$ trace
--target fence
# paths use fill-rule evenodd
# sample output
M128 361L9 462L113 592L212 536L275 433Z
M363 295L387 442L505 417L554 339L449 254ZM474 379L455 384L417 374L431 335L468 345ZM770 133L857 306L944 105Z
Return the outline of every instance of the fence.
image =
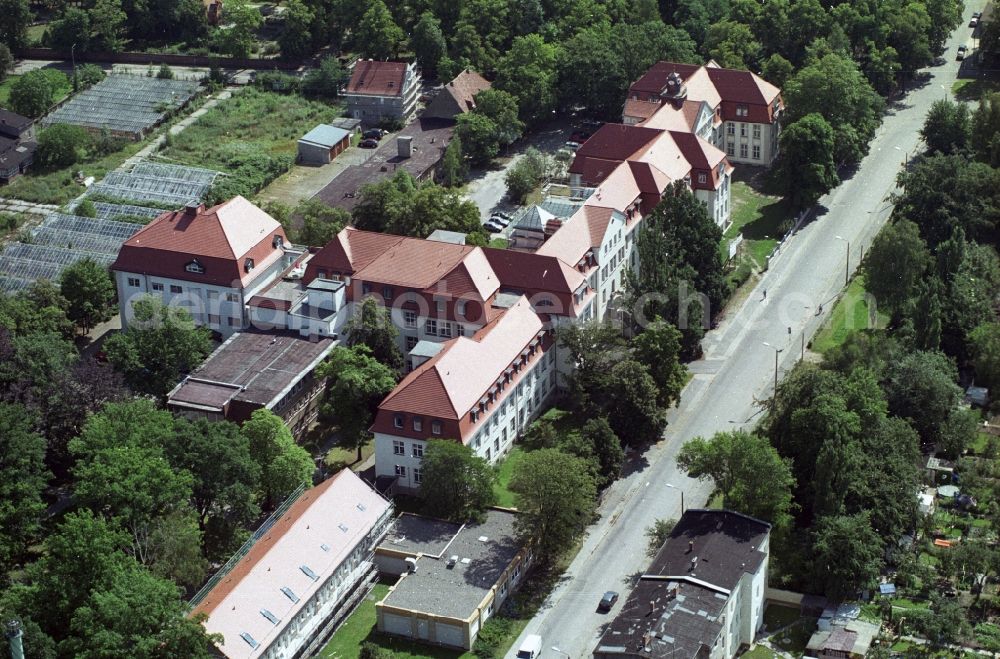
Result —
M301 60L250 58L231 58L219 56L210 56L157 53L127 52L116 53L100 52L75 53L75 58L71 53L45 48L25 48L18 52L19 57L29 59L75 61L79 63L112 63L121 64L185 66L194 67L218 67L226 69L297 70L305 63Z
M263 537L271 528L288 510L305 490L307 485L302 484L286 498L284 502L272 513L250 537L189 601L189 605L193 610L207 595L236 565L242 558L246 556L259 539Z

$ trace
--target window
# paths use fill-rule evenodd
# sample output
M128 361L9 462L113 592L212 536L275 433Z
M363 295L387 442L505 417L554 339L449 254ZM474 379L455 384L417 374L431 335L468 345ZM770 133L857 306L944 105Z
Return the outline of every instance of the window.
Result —
M410 329L415 329L417 326L417 315L415 311L404 310L403 313L404 320L404 324L405 328Z
M416 484L422 483L422 470L418 468L414 468L413 473L413 479Z
M209 314L208 316L209 324L214 325L220 325L220 316L217 314Z
M446 314L446 302L442 300L438 300L436 304L437 312L439 316Z
M395 465L395 472L396 476L402 477L406 477L406 467L401 465Z
M227 293L226 296L226 301L229 302L234 302L232 303L238 302L238 295L234 293Z
M704 173L699 173L698 176L698 182L701 184L705 184L707 181L707 175Z
M466 303L463 299L456 302L456 315L464 317L466 312Z
M412 456L418 458L422 458L424 453L424 448L423 444L419 443L413 443L412 448Z
M418 338L416 337L407 336L405 339L405 343L407 351L411 350L415 347L418 342Z
M741 144L740 147L740 157L742 158L746 158L748 149L746 144Z
M164 285L161 283L153 283L151 286L152 290L155 291L162 292L164 289Z
M499 453L500 447L500 442L499 438L495 438L494 441L494 452L495 450L498 454Z
M512 418L510 422L510 431L513 435L516 431L516 418Z
M761 135L761 128L759 124L754 124L753 127L753 138L758 139L760 139Z
M747 127L745 123L740 123L740 136L742 137L746 137L747 135Z
M727 132L730 136L735 134L735 125L732 123L728 123L727 126Z
M170 285L170 293L173 294L179 294L183 292L183 290L181 286L175 285Z
M446 321L441 323L439 335L442 337L450 338L452 335L452 324Z
M394 455L405 455L405 442L398 440L393 440L393 451Z
M414 431L418 432L422 432L422 418L418 417L414 417L412 421L412 426Z
M394 428L403 428L404 424L404 417L400 414L396 414L394 417Z
M758 160L759 160L761 156L761 152L760 145L754 144L752 148L752 158Z
M384 286L382 290L382 295L385 300L391 300L393 296L393 288L389 286Z
M436 336L438 332L437 327L437 321L434 319L427 319L425 322L425 333L431 336Z
M252 271L255 266L254 259L248 257L245 261L244 268L246 272Z
M197 260L193 260L186 265L184 269L188 272L201 274L205 272L204 266Z
M240 319L230 317L228 318L227 319L229 328L230 327L235 327L239 325L240 323Z
M727 155L731 157L735 155L735 151L734 144L733 142L729 142L726 147Z
M441 435L442 431L442 423L438 420L434 420L431 424L431 428L432 434L437 435Z
M129 277L128 280L128 285L131 287L139 287L140 285L140 279L138 278Z
M744 104L738 104L736 110L737 117L738 116L744 117L748 116L748 106Z

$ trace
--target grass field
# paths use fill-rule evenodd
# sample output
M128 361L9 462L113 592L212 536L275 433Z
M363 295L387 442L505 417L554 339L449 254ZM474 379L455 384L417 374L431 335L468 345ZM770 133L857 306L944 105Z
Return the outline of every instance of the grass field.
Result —
M166 157L188 165L214 168L226 170L233 157L252 149L259 149L270 155L295 157L298 139L318 124L341 116L342 108L294 95L283 95L251 88L247 88L210 110L173 139L172 144L161 153Z
M828 320L814 338L810 349L822 353L841 344L852 331L869 328L869 312L868 305L865 299L865 291L862 277L858 276L853 279L843 295L836 303ZM879 314L877 321L877 327L884 327L886 320L883 314Z
M504 507L514 507L515 503L513 493L509 491L508 486L516 466L525 454L524 450L519 447L515 446L499 466L498 473L498 482L494 485L494 490L497 496L497 505Z
M0 106L8 107L10 91L14 83L21 75L9 75L0 85ZM71 83L67 78L65 83L61 84L57 87L53 96L55 102L60 101L72 92L72 87Z
M36 168L29 169L27 173L17 178L4 189L4 196L39 203L65 204L84 192L85 188L74 180L74 173L81 170L85 177L92 176L99 181L110 171L115 169L144 146L145 142L141 143L129 143L121 150L98 159L84 162L79 162L71 166L53 171L42 171Z
M746 181L734 180L731 189L732 211L732 223L725 233L720 248L720 255L724 259L728 258L728 244L742 232L745 240L744 249L753 261L756 268L765 269L767 256L772 252L778 241L791 225L792 213L781 197L763 194L753 189Z
M1000 81L984 79L982 80L963 79L955 82L952 87L952 92L957 100L966 101L977 101L983 96L988 93L995 92L1000 92Z

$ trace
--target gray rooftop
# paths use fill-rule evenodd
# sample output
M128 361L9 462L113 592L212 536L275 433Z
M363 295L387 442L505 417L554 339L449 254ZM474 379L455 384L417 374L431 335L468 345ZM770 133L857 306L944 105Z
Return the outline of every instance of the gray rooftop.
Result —
M451 618L464 620L470 617L521 549L515 538L514 525L516 513L492 509L487 512L485 522L465 525L446 546L442 547L443 554L439 559L426 554L418 559L416 572L404 576L382 602L386 605ZM425 544L427 548L438 548L443 535L436 540L431 539ZM411 532L419 528L418 516L410 516ZM433 539L435 526L440 524L440 520L426 520L432 525L428 533ZM458 562L452 567L447 567L448 557L458 556ZM398 546L387 540L383 547L398 550Z
M404 512L397 519L392 530L386 537L381 547L395 551L405 552L413 555L424 554L432 556L440 556L448 545L462 529L463 525L458 523L426 517Z
M331 148L337 145L346 138L350 134L348 130L326 124L320 124L304 135L300 140L306 142Z
M429 235L427 239L436 241L462 245L466 244L466 233L451 231L441 229L437 229Z
M426 340L421 340L409 351L409 355L421 357L432 358L442 350L444 346L444 343Z

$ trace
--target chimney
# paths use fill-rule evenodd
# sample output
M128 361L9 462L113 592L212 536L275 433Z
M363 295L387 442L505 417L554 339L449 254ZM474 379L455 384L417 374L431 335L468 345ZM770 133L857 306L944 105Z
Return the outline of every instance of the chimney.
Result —
M697 565L698 559L697 555L691 559L689 571L693 571L696 567Z
M655 612L655 601L651 600L649 602L649 615L653 615Z
M413 149L412 142L412 136L406 136L402 135L397 137L397 152L399 158L411 158Z
M17 619L10 619L6 625L6 635L8 640L11 659L25 659L23 647L21 624Z
M689 544L687 553L691 553L692 552L694 547L694 543L693 540L688 542L690 543Z
M185 204L184 217L195 217L203 207L198 201L192 201Z

